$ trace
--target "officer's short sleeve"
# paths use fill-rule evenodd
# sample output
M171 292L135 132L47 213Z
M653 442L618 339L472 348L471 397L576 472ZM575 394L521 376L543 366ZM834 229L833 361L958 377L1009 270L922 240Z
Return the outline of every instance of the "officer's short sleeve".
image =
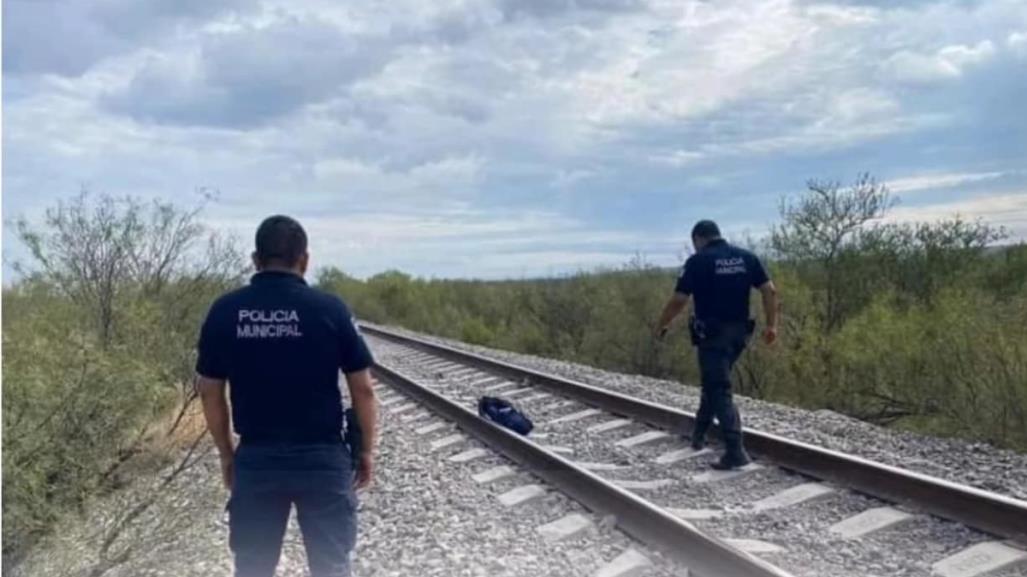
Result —
M753 254L751 257L751 264L749 267L751 279L751 283L753 287L757 288L769 281L769 277L761 260Z
M351 373L370 368L373 363L373 358L366 344L357 327L356 320L345 305L340 303L341 308L340 313L342 318L339 324L340 328L340 359L339 363L341 370L345 373Z
M216 307L211 308L201 328L198 344L198 356L196 366L196 372L202 376L214 379L226 379L228 375L227 351L228 343L220 326Z
M686 295L692 295L695 289L697 268L694 258L690 257L682 268L682 272L677 281L674 292Z

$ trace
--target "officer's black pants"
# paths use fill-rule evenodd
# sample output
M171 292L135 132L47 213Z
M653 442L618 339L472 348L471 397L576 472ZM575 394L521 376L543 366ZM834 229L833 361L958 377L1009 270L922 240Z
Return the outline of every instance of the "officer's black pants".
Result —
M235 577L272 577L275 572L291 507L295 505L309 564L311 577L346 577L350 576L349 555L355 543L356 531L356 498L352 487L353 477L350 456L345 444L291 445L247 445L243 443L235 454L235 477L229 507L230 531L230 545L235 557Z
M714 417L717 419L728 454L733 456L743 452L741 418L733 402L730 378L733 366L745 349L749 335L747 323L728 323L719 325L711 330L712 335L698 344L697 348L699 365L701 374L701 397L692 439L704 439Z

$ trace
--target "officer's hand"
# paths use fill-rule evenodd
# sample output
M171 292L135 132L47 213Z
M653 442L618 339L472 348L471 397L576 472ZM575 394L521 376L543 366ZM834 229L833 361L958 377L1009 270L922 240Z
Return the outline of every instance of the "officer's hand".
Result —
M226 489L231 490L234 479L234 455L230 454L222 454L220 458L221 464L221 470L223 482Z
M778 336L776 327L766 327L764 331L764 340L767 345L773 345L776 341Z
M357 489L363 489L369 486L372 482L374 471L374 460L372 456L368 454L362 454L355 477L354 482L354 487Z

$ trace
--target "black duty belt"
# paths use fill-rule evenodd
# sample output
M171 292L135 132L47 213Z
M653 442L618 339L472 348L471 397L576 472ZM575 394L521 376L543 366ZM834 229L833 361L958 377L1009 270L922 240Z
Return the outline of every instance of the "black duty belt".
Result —
M746 335L751 335L755 328L755 321L752 319L727 321L719 319L699 319L693 316L689 318L688 326L692 343L694 345L698 345L703 342L716 337L721 334L723 330L739 329L745 332Z
M250 434L242 435L240 439L240 444L253 446L262 445L303 445L326 444L335 444L342 443L343 439L341 431L340 432L325 434L290 434L275 433L263 434Z

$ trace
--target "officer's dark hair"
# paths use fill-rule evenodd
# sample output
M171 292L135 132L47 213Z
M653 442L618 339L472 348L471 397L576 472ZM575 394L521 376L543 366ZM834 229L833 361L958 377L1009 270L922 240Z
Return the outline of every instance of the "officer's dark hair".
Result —
M258 228L256 234L256 259L263 265L277 265L289 267L295 266L307 249L307 236L301 225L293 218L282 215L275 215L265 219Z
M690 235L694 238L705 239L710 239L719 238L721 235L720 229L716 223L710 220L701 220L695 224Z

